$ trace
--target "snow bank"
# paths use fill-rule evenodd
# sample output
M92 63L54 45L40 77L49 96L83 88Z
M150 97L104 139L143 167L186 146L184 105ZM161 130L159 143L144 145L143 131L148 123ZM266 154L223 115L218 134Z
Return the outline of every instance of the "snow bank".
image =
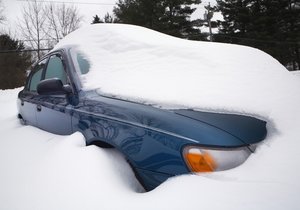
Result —
M298 181L300 176L299 131L300 122L299 111L292 113L297 116L286 129L280 129L281 133L271 130L266 144L260 146L258 150L241 166L233 170L205 175L186 175L172 178L149 193L138 193L142 191L126 161L117 151L109 149L101 149L94 146L85 147L83 136L78 133L68 136L60 136L45 132L33 127L20 125L16 117L16 111L15 100L20 89L0 91L0 109L4 110L0 116L0 187L0 209L11 210L30 210L34 209L45 210L61 209L68 210L94 210L98 209L109 210L117 210L130 209L134 210L147 209L165 210L170 209L178 210L187 209L195 210L202 209L210 210L220 209L279 210L284 209L295 210L300 208L298 196L300 192L300 185ZM291 114L289 108L300 104L294 104L288 101L281 111L283 119L285 114ZM272 111L272 103L269 107Z
M122 209L123 203L127 202L127 198L138 192L143 192L142 188L135 178L133 173L126 161L121 154L112 149L106 150L92 146L86 147L84 138L80 133L76 133L70 136L60 136L45 132L39 129L29 126L22 126L18 121L16 117L17 110L15 105L17 94L20 89L14 90L0 91L0 108L6 111L1 113L0 120L1 125L0 130L1 135L0 142L0 209L6 210L59 209L69 210L96 209L109 209L108 206L116 206L111 209ZM113 205L114 200L120 201ZM101 208L104 204L105 208Z
M100 72L103 77L88 84L94 85L101 84L101 91L112 94L116 91L121 91L119 96L140 100L147 99L148 103L152 102L152 96L156 103L160 102L165 106L187 106L202 109L252 113L268 120L268 137L243 165L231 170L209 174L180 176L172 178L149 193L140 193L141 189L128 165L120 154L113 150L105 150L93 146L85 148L83 136L79 133L69 136L57 136L29 126L21 126L16 119L17 111L15 105L18 89L12 90L0 91L0 107L2 111L0 117L0 209L11 210L29 210L36 209L45 210L62 209L66 210L127 209L154 209L158 210L173 209L195 209L224 209L263 210L300 209L299 199L300 187L299 179L300 175L299 130L300 124L300 81L299 77L287 72L279 63L269 56L255 49L230 45L183 41L154 32L143 34L144 29L135 26L133 34L127 34L127 28L120 27L124 30L118 37L115 33L116 27L105 24L74 32L63 43L71 42L72 36L82 43L81 49L91 47L88 55L92 61L97 57L99 61L93 63L90 76L97 76ZM110 41L111 36L126 41L121 45ZM91 44L90 40L98 41L94 45L105 47L97 52ZM91 35L88 40L79 38L77 34ZM142 72L148 76L142 81L131 79L141 77ZM141 99L136 86L145 91ZM123 92L119 88L127 83L129 87ZM168 85L165 90L158 90L164 84ZM154 69L152 75L146 63ZM189 64L195 67L197 62L197 68L187 68ZM182 77L181 71L188 75L195 75ZM136 38L131 43L128 36ZM178 83L168 83L171 78ZM139 46L146 47L143 52ZM188 93L181 95L188 88ZM191 95L198 97L191 99ZM95 30L94 37L91 31ZM102 32L104 36L99 36ZM167 100L163 100L164 95Z
M300 77L300 70L296 71L294 71L291 73L298 77Z
M158 106L165 108L189 108L201 110L210 110L224 112L244 113L261 116L268 117L270 111L266 103L278 103L280 95L286 95L294 84L285 84L284 80L291 80L292 75L277 61L270 56L256 49L247 47L227 44L192 41L176 38L137 26L117 24L94 24L80 29L70 34L59 43L56 48L66 45L76 45L85 54L91 63L90 73L83 75L83 88L88 89L99 88L98 93L112 95L116 97ZM274 90L279 91L278 94L271 94Z

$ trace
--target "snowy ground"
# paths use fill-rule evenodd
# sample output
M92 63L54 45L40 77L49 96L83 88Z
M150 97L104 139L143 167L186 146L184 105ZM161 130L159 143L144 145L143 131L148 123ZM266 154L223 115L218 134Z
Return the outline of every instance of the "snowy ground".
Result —
M292 72L295 76L300 77L300 70Z
M136 181L129 167L121 155L114 150L97 148L93 146L85 147L83 137L79 133L69 136L58 136L45 132L33 127L20 125L16 118L16 111L15 102L19 89L0 91L1 126L0 155L0 210L63 209L166 209L300 209L299 201L300 185L298 181L300 174L300 152L299 129L300 123L299 100L286 101L281 111L288 115L291 122L282 122L289 127L279 128L269 136L266 144L262 145L256 153L243 165L237 169L205 176L187 175L174 178L166 182L152 192L142 193L139 185ZM282 121L287 120L282 114ZM295 105L298 109L292 109Z
M255 115L268 121L268 135L266 139L243 165L231 170L209 174L179 176L170 179L151 192L145 193L134 177L133 173L121 154L111 149L101 149L94 146L86 147L83 136L79 133L68 136L60 136L51 134L30 126L22 126L16 118L16 100L19 89L0 91L0 134L0 210L82 210L111 209L115 210L128 209L136 210L145 209L170 209L174 210L191 209L265 210L300 209L299 195L300 191L300 131L300 78L298 73L290 73L274 59L258 50L230 45L203 43L197 44L198 52L193 43L183 42L181 46L189 45L193 53L194 64L201 65L196 69L188 69L192 76L197 73L197 88L201 87L202 91L191 92L199 95L196 108ZM139 63L136 69L148 70L141 68L146 60L137 59L140 54L147 52L135 49L145 44L135 41L130 43L125 40L127 45L115 44L102 48L111 59L99 57L95 60L103 59L121 69L118 64L129 55L121 48L131 49L133 64ZM167 67L170 62L160 59L167 49L173 49L173 54L167 57L167 61L176 61L180 59L186 64L193 65L181 50L175 51L172 45L179 40L169 39L171 48L162 48L163 42L157 44L157 48L149 48L157 61L149 64ZM171 64L164 74L176 72L179 79L181 68L171 69ZM142 91L152 101L151 89ZM117 61L111 52L120 53ZM107 85L102 87L108 88L113 78L109 78ZM117 36L122 42L125 36ZM172 103L172 95L166 94ZM92 42L100 45L107 42ZM184 99L193 99L186 94ZM161 35L157 35L158 40L162 40ZM194 105L193 101L185 106ZM154 46L149 42L146 46ZM85 33L79 33L79 38ZM104 38L111 34L104 34ZM95 40L100 36L93 36ZM201 62L195 62L200 58ZM93 46L83 43L89 47Z

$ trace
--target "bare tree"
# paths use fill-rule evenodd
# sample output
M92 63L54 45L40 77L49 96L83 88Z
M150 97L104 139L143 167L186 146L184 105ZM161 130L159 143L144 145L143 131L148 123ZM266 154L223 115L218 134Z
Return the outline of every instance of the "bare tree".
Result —
M47 17L44 11L43 7L43 3L42 1L32 0L31 1L27 0L27 4L24 8L23 6L22 15L22 19L20 20L19 21L18 25L20 29L22 37L23 36L24 40L25 38L33 49L37 49L37 56L39 60L42 57L41 50L45 45L45 41L47 40L47 33L48 29L45 28L46 24Z
M2 3L2 0L0 0L0 23L3 23L5 21L5 17L3 13L4 11L4 7Z
M79 11L74 5L68 6L64 4L56 4L52 3L46 4L46 1L36 0L27 0L27 4L23 7L22 14L22 18L19 22L19 27L23 37L23 39L27 40L30 45L33 49L37 49L37 56L40 60L42 53L41 48L51 48L55 44L62 38L71 32L79 28L81 22L83 18L79 15Z
M47 16L47 20L48 28L51 29L47 31L47 35L52 39L55 39L57 43L61 38L65 37L66 35L79 28L81 22L83 18L79 13L78 9L76 6L72 5L68 6L64 3L60 4L49 3L44 7L45 13Z

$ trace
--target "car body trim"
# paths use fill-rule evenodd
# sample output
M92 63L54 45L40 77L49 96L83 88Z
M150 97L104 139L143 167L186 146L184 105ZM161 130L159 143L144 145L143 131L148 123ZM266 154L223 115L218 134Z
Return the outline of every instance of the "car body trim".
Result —
M90 115L96 116L107 119L120 122L123 123L135 126L161 133L172 136L178 138L184 139L191 142L199 144L199 141L197 141L193 139L180 135L176 134L172 132L167 131L157 128L153 127L138 123L114 117L101 114L97 113L94 113L82 110L76 109L73 110L79 112L84 113Z

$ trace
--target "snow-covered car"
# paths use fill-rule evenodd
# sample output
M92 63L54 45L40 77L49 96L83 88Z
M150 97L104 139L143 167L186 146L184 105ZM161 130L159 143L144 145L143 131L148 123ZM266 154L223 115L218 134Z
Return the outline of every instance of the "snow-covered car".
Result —
M225 170L241 165L251 154L255 149L256 145L264 139L267 133L266 122L251 116L227 112L220 110L201 110L202 105L198 103L203 93L198 78L204 76L195 67L199 65L196 42L182 40L158 33L141 27L115 24L100 24L86 27L71 34L59 43L54 49L35 64L28 78L25 86L18 96L18 117L25 124L32 125L56 134L67 135L79 131L85 136L87 145L96 145L102 147L113 147L120 151L126 158L132 167L137 177L146 190L151 190L170 177L187 173L210 172ZM170 63L170 60L174 61L174 55L178 63Z

